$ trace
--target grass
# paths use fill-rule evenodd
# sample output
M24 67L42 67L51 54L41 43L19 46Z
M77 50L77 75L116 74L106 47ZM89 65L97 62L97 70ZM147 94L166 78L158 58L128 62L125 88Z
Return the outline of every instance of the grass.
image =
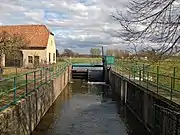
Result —
M4 70L2 78L3 77L4 78L11 77L24 73L30 72L35 70L37 69L31 69L25 68L21 67L23 68L9 67L5 67ZM60 61L55 64L56 65L61 65L65 64L65 61Z
M102 58L101 57L99 58L74 58L68 59L70 58L66 59L69 60L72 64L79 63L94 63L92 64L97 63L101 63L102 62Z
M140 70L138 67L137 69L138 65L140 68L141 66L141 70L144 70L144 72L142 71L144 75L142 76L148 76L148 75L152 77L154 81L154 83L157 82L158 76L159 78L159 84L165 85L166 86L171 87L171 79L174 79L175 84L174 89L179 90L180 90L180 61L164 61L157 63L152 63L148 61L139 61L135 63L127 61L116 61L116 65L115 66L120 68L124 70L124 72L127 72L128 74L130 70L130 75L131 74L135 74L135 76L139 76L139 72ZM145 65L143 69L143 64ZM133 71L134 69L134 73Z
M28 79L28 83L34 81L31 79L33 76L33 71L38 70L36 69L32 69L18 68L16 69L15 67L6 67L5 66L3 75L0 81L0 93L7 91L11 91L13 89L14 85L14 77L16 77L16 87L18 88L23 86L25 87L26 80L26 76L25 73L29 74L27 75ZM65 61L60 61L62 62L57 62L56 66L57 65L61 65L65 64ZM16 75L16 71L17 69L17 74ZM38 74L40 74L39 72Z
M18 89L25 88L26 84L26 74L22 72L20 75L20 73L17 75L12 75L14 74L8 75L7 76L7 77L2 79L1 81L0 79L0 93L6 93L13 92L15 86L17 90ZM34 75L34 73L32 72L28 72L27 75L27 83L33 83ZM35 78L39 79L40 73L38 72L36 72L37 76L36 74L37 77Z
M170 100L178 104L180 104L180 62L179 60L173 61L174 60L168 61L161 61L157 63L156 63L149 61L135 61L137 62L126 60L116 60L115 64L115 68L112 70L114 70L118 73L128 78L130 77L131 80L140 85Z
M14 100L15 99L17 100L25 96L26 94L26 84L28 84L28 91L31 91L33 80L33 78L28 76L28 79L26 83L25 75L19 75L15 77L9 77L2 80L0 80L0 111L4 105L5 106L6 106L12 103ZM30 74L33 75L33 73Z
M141 68L144 63L146 69L151 72L157 73L157 67L159 67L159 74L165 74L171 76L172 76L174 72L174 67L175 69L175 75L176 77L180 77L180 61L162 61L157 63L153 63L148 61L139 61L135 63L136 62L130 61L129 61L120 60L116 61L116 66L118 66L122 65L126 67L127 68L131 68L133 66L138 65L136 66L141 66Z
M136 61L136 62L125 60L116 60L115 67L119 69L120 73L128 77L130 76L134 81L142 82L140 83L143 84L147 87L147 85L152 85L156 93L159 87L160 91L161 90L160 94L168 96L166 95L169 94L168 100L171 94L173 97L174 98L180 97L180 61L161 61L157 63L155 63L148 61ZM139 78L143 78L144 75L144 80L140 80ZM147 80L147 78L150 78L151 76L151 80ZM144 69L143 67L144 64ZM163 92L164 89L164 94ZM179 104L179 99L178 102Z
M4 69L3 78L11 77L16 75L16 68L14 67L5 67ZM19 74L32 71L33 69L17 68L17 74Z
M0 80L0 110L2 110L6 105L6 107L10 104L14 102L14 99L18 100L25 96L34 90L34 87L38 88L42 84L47 82L47 80L51 79L52 75L56 76L57 75L60 73L57 69L61 64L65 64L65 62L59 62L55 65L53 65L52 69L50 66L50 70L44 69L37 70L33 69L29 70L21 70L18 75L14 75L14 72L5 72L7 73L3 76L5 77L6 75L7 77ZM27 71L31 71L32 72L27 72ZM7 70L10 71L10 69ZM14 71L14 69L12 70ZM57 65L59 66L56 66Z

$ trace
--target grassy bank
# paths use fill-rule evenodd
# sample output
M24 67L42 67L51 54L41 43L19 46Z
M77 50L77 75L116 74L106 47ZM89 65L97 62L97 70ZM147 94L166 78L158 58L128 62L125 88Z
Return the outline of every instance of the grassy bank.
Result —
M136 62L125 60L116 60L115 66L119 71L120 69L122 73L127 75L133 78L137 78L139 79L141 78L147 82L147 78L151 78L151 80L148 80L148 82L156 84L163 87L171 90L180 91L180 61L161 61L157 63L156 63L149 61L136 61Z
M102 58L70 58L72 59L66 58L66 60L67 60L74 64L75 63L94 63L92 64L97 63L101 63L102 62Z
M115 65L116 66L112 69L116 72L128 78L138 84L170 100L179 104L180 104L180 61L176 60L177 61L161 61L157 63L150 61L140 61L120 60L116 60Z

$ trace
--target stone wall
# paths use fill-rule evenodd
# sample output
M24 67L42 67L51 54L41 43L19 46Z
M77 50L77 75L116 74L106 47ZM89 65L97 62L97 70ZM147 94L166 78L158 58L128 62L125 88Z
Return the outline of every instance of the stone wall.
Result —
M180 134L180 105L177 104L157 94L151 90L141 86L114 72L111 72L110 77L110 82L113 92L118 96L121 101L122 104L124 104L130 109L140 122L142 122L146 128L151 134L156 135L165 135Z
M70 81L71 67L67 67L65 71L59 76L53 80L52 80L47 84L42 85L39 89L33 92L27 97L21 100L15 105L8 108L1 112L0 113L0 135L29 135L33 131L52 104L61 93L68 83Z

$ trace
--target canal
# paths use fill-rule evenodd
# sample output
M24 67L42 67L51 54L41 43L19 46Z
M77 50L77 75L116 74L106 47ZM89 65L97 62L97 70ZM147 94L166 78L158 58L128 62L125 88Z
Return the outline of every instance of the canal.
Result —
M66 87L62 94L58 98L43 118L32 134L33 135L148 135L147 131L143 127L133 115L129 112L127 108L123 106L120 106L119 102L112 101L110 92L106 93L103 92L109 89L105 86L99 85L89 85L85 82L83 83L79 80L73 80L74 82Z

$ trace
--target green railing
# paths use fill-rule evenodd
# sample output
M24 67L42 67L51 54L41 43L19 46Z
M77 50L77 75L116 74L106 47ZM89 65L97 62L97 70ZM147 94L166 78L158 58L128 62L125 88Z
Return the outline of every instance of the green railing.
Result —
M15 104L21 99L27 96L33 92L34 91L38 90L38 88L45 84L49 83L50 81L58 76L62 73L63 73L67 66L69 66L70 63L66 62L65 64L59 64L51 66L40 68L40 69L25 73L17 75L13 77L2 79L4 80L0 80L0 111L4 110L5 109L11 105Z
M116 61L115 65L113 69L115 72L140 85L146 88L171 100L179 104L180 104L180 75L176 67L171 68L171 71L166 71L162 69L162 67L152 65L144 64L140 64L129 62Z

